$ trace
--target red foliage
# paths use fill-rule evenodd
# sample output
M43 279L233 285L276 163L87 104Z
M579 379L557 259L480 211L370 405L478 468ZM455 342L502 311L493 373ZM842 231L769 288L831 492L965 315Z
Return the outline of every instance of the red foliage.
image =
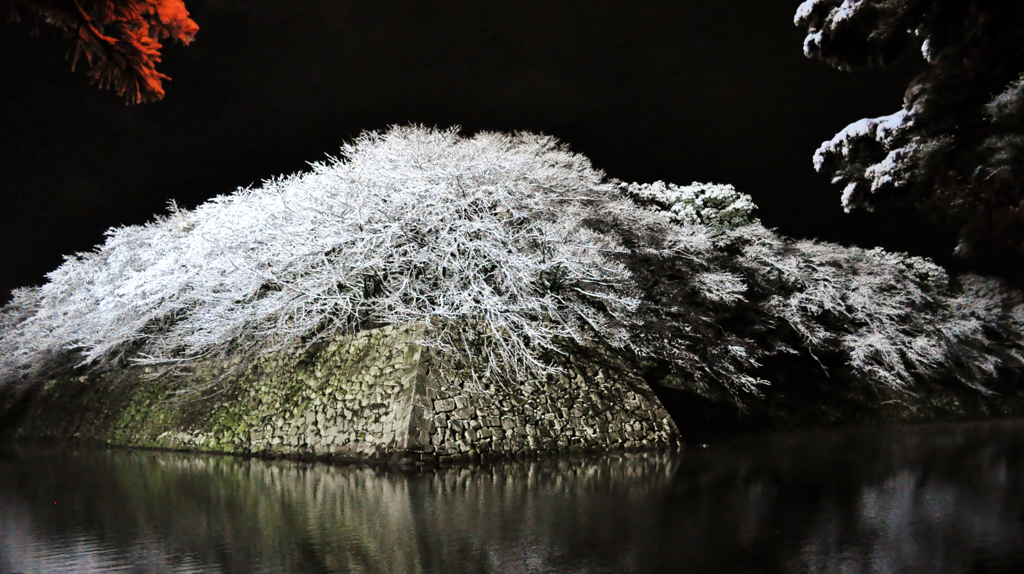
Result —
M164 95L162 80L171 80L168 76L157 71L155 65L161 61L161 41L169 39L190 44L199 28L190 17L182 0L12 0L15 8L21 7L34 14L44 22L58 28L73 44L69 54L72 59L72 70L83 58L88 67L87 76L102 88L113 89L129 103L139 103L160 100Z

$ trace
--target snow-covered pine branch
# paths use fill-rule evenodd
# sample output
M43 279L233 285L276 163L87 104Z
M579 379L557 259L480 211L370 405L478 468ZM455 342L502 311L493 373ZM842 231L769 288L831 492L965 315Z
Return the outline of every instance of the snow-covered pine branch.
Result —
M993 0L966 2L941 2L937 0L805 0L798 8L793 23L807 31L803 53L844 71L874 67L883 68L917 52L924 58L922 69L905 89L903 108L887 116L857 120L820 146L813 159L816 170L829 174L841 189L844 209L881 207L896 201L914 205L935 220L960 227L958 254L1000 259L1006 274L1019 267L1024 237L1024 151L1024 80L1024 3Z

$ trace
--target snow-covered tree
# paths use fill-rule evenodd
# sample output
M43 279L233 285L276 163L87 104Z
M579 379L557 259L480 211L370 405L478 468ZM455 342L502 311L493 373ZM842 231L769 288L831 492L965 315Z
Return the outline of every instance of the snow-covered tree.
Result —
M796 11L795 24L808 30L803 53L845 71L887 65L916 50L925 59L925 70L912 81L905 94L903 109L886 116L854 122L818 149L813 159L816 170L833 175L833 182L843 187L842 204L846 209L879 206L890 200L913 202L929 216L961 228L960 255L976 255L986 251L1024 248L1024 2L999 0L805 0Z
M438 324L431 343L445 351L465 347L473 336L454 329L470 320L482 320L493 333L506 333L483 348L511 368L539 367L524 345L550 347L554 335L583 338L582 328L595 328L619 343L626 337L622 325L636 308L624 267L601 254L618 248L613 241L582 226L590 204L614 193L585 158L561 150L551 138L529 135L480 134L472 139L461 139L455 130L437 131L410 127L365 134L342 151L346 158L313 165L313 172L269 181L261 188L214 199L191 212L178 209L150 224L109 230L106 243L94 252L75 256L51 274L39 293L19 291L12 309L31 307L32 297L40 297L35 313L3 338L24 366L54 349L76 348L86 363L104 365L126 357L138 363L168 364L251 351L270 353L301 338L310 341L339 332L424 319Z
M90 80L102 88L112 89L129 103L137 103L160 100L165 96L161 81L171 79L155 69L161 58L162 41L170 39L189 45L198 30L198 25L191 19L182 0L1 0L0 9L5 4L13 20L21 20L23 11L32 19L34 28L43 23L57 28L69 43L73 70L79 62L84 60Z
M127 363L186 368L205 358L252 358L373 326L420 321L428 326L422 342L446 356L462 357L488 380L520 380L559 368L544 358L574 345L598 342L638 365L663 362L690 384L755 394L764 382L754 374L764 357L793 352L812 360L826 355L846 364L856 376L888 388L904 388L928 378L953 376L979 388L1001 368L1020 369L1024 312L1020 295L992 281L967 276L951 283L943 270L927 260L898 254L781 238L755 221L751 199L728 186L623 185L592 168L588 160L543 135L482 133L463 139L456 131L412 127L363 134L336 159L313 164L310 172L269 180L262 187L215 198L191 211L176 208L149 224L111 229L102 247L67 259L41 287L18 290L0 313L0 383L33 380L69 362L85 369L106 369Z

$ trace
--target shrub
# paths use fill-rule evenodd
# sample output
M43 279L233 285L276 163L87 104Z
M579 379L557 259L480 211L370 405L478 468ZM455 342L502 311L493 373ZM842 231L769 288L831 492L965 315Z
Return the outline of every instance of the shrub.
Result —
M637 203L667 212L673 221L686 225L706 225L733 228L759 222L751 215L757 207L749 195L738 192L732 185L708 184L695 182L687 186L680 186L670 183L666 185L663 181L657 181L652 184L631 184L619 183L620 189Z

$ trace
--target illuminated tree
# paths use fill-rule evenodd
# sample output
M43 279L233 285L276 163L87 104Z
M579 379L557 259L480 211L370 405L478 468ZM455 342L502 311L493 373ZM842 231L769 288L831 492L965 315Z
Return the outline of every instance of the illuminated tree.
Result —
M361 330L416 321L429 325L422 342L445 356L464 358L470 372L525 377L553 374L545 351L569 351L568 344L598 342L632 360L664 362L684 385L756 395L764 382L757 373L764 359L785 354L849 370L857 380L899 390L927 380L954 378L980 389L1004 371L1019 372L1024 366L1024 299L997 281L968 275L951 280L942 268L927 260L896 253L783 238L756 222L752 199L727 185L628 184L607 178L586 160L545 135L482 133L466 139L456 133L411 126L364 134L342 149L342 158L314 164L309 172L269 180L261 187L214 198L191 211L178 208L148 224L111 229L97 249L70 257L40 287L15 290L12 303L0 309L0 385L44 379L67 363L99 370L137 364L187 373L188 366L210 358L232 361L242 369L251 358Z
M88 67L87 73L92 83L113 90L130 104L160 100L165 95L161 80L170 80L168 76L156 70L156 66L161 60L162 40L176 40L187 45L192 41L199 27L191 18L182 0L7 0L13 20L20 20L22 11L34 16L36 26L40 22L56 27L71 45L72 71L82 59Z
M998 0L807 0L799 6L794 23L808 30L803 53L844 71L885 66L916 50L921 51L927 68L911 82L905 94L903 109L891 115L854 122L818 149L814 157L816 170L833 176L833 183L843 186L842 203L847 212L856 207L874 208L892 200L913 203L932 218L956 225L961 230L960 255L1004 254L1024 246L1024 8L1023 2Z

